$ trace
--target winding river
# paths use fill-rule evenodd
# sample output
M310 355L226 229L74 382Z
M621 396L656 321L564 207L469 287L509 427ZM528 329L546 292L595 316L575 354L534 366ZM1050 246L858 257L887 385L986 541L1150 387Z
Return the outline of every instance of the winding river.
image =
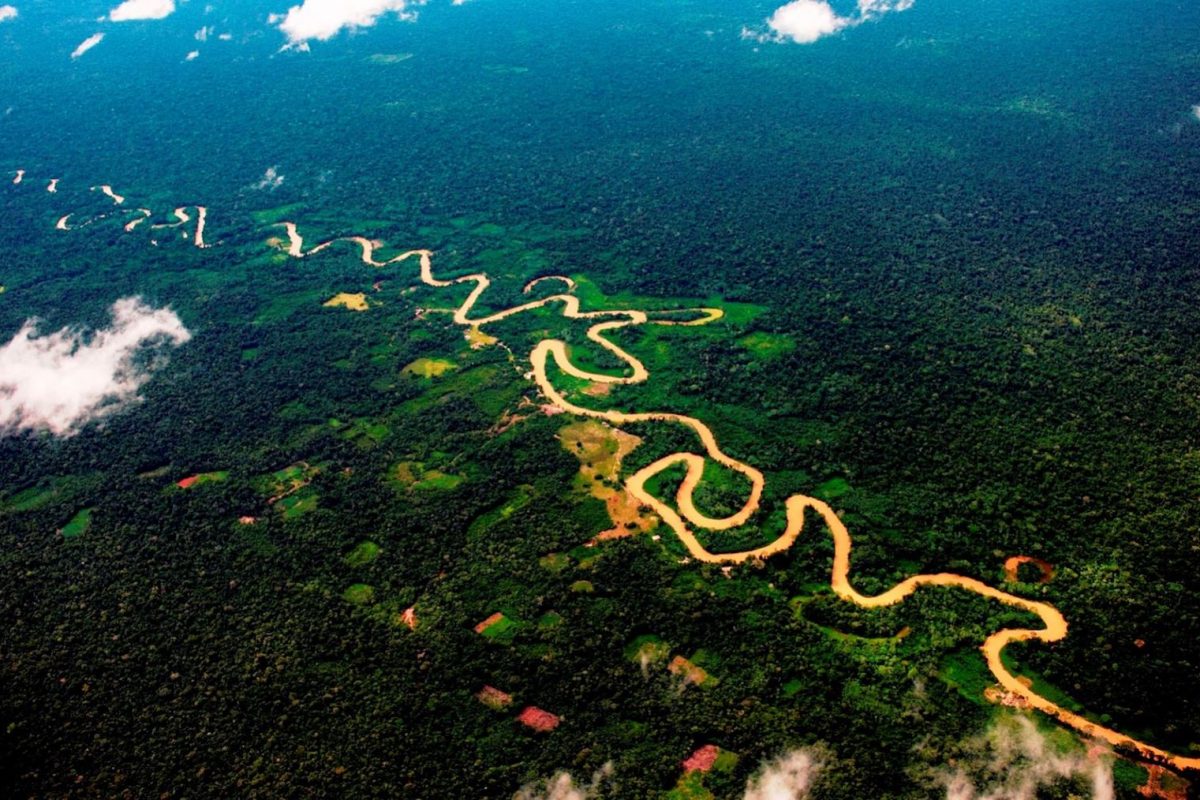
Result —
M845 525L826 502L800 493L786 499L787 524L783 533L769 544L745 551L712 553L698 540L695 530L720 531L746 525L759 510L766 479L760 470L723 452L713 431L698 418L670 412L635 412L584 407L567 400L550 378L550 366L573 377L599 384L638 384L651 377L643 363L604 335L623 328L650 325L704 325L720 320L724 313L718 308L686 309L696 317L685 320L652 318L647 312L635 309L583 311L571 278L551 275L533 280L524 288L527 294L542 283L560 283L563 291L490 314L472 318L473 308L492 283L484 272L447 279L436 278L432 269L432 250L409 250L379 261L376 255L383 245L361 236L337 237L304 250L304 240L294 222L283 222L289 256L305 259L341 242L357 245L364 263L377 269L416 258L423 284L441 288L473 283L467 297L452 312L454 323L474 331L517 314L557 304L566 319L595 320L585 336L625 364L629 374L620 376L587 371L572 363L565 341L549 338L539 341L530 354L531 378L549 402L577 416L601 420L617 427L631 423L658 422L680 425L696 433L704 453L679 452L664 456L626 479L626 488L639 502L654 510L697 561L726 565L765 559L788 550L802 534L808 510L819 516L833 537L834 553L830 584L835 595L862 608L877 608L899 604L925 585L960 589L1034 615L1041 621L1041 628L1006 628L989 635L980 646L989 668L1002 688L1044 713L1083 734L1133 752L1148 761L1181 769L1200 770L1200 757L1177 755L1096 723L1066 709L1034 691L1006 668L1001 656L1011 643L1029 641L1056 642L1067 636L1068 622L1054 606L1014 595L976 579L953 573L913 575L878 595L865 595L854 588L850 576L853 540ZM707 458L746 477L751 488L743 507L729 517L711 518L698 511L693 494L701 481ZM674 466L683 466L687 472L676 493L674 507L646 489L649 480ZM197 214L193 245L205 249L204 232L207 208L196 205ZM181 227L192 221L185 206L174 210L176 222L152 225L153 229ZM124 228L129 232L151 215L148 210L138 209L140 216ZM125 200L103 185L100 189L119 205ZM69 214L60 218L56 228L70 231Z

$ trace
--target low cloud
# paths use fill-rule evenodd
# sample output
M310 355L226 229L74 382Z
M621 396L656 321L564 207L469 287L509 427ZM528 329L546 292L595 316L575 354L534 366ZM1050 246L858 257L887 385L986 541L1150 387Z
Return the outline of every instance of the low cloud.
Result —
M1200 104L1192 106L1192 114L1194 118L1198 121L1200 121Z
M514 800L591 800L597 796L604 782L611 777L613 770L612 763L608 762L593 774L591 782L585 785L577 785L571 775L566 772L560 772L543 784L527 785L516 793Z
M11 5L0 6L0 22L16 19L18 16L18 9Z
M816 776L821 769L821 760L814 750L802 748L789 752L765 764L759 773L748 780L743 800L804 800L809 797L809 793Z
M96 33L89 37L79 44L71 54L71 59L77 59L100 43L104 37L104 33Z
M152 20L163 19L175 11L175 0L126 0L110 12L109 19L114 22L141 20Z
M744 27L741 36L763 42L792 42L807 45L824 37L878 18L889 13L906 11L913 7L915 0L858 0L856 12L848 16L839 15L827 0L794 0L777 9L765 22L766 30L756 30Z
M400 18L412 19L416 14L407 10L410 5L419 4L420 0L414 3L409 0L304 0L302 5L292 6L285 15L271 15L270 21L278 26L288 40L286 47L305 49L309 40L326 41L347 28L371 27L384 15L395 12Z
M175 313L166 308L153 309L136 296L118 300L111 308L112 325L88 334L68 327L39 337L37 319L28 320L9 342L0 348L0 435L32 431L47 431L58 436L71 436L86 424L107 417L139 402L139 390L150 378L154 370L165 363L165 348L185 344L192 336Z
M1090 800L1114 800L1111 755L1106 751L1064 751L1056 748L1027 716L1004 718L983 736L967 744L968 754L953 771L943 773L941 779L946 789L945 800L1036 800L1044 789L1056 783L1071 781L1088 790Z
M285 176L279 173L277 166L270 166L264 173L263 178L250 187L256 190L273 190L279 187L285 181Z

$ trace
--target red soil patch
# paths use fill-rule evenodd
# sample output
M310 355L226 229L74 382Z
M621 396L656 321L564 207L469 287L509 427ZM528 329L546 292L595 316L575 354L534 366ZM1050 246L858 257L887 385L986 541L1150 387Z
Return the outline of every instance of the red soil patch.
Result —
M176 484L179 488L184 489L190 488L192 486L199 480L200 476L198 475L193 475L179 480Z
M477 624L474 628L474 630L477 634L481 634L505 617L501 612L495 612L486 619Z
M1159 765L1144 765L1149 773L1147 783L1138 789L1139 794L1148 798L1157 798L1161 800L1188 800L1190 783Z
M404 611L401 616L401 621L412 630L416 629L418 622L415 612L415 606L411 606Z
M682 762L682 766L685 772L691 772L695 771L704 772L710 771L715 763L720 753L720 748L711 744L706 744L697 749L691 756Z
M702 668L694 664L681 655L676 655L668 665L668 670L673 674L682 675L685 681L694 685L699 685L708 679L708 673Z
M556 728L561 721L558 716L533 706L529 706L522 710L517 717L518 721L537 732L549 732Z
M554 416L565 413L565 409L553 404L544 404L539 407L540 409L545 416Z
M990 686L984 689L984 697L987 701L1007 707L1021 709L1027 709L1031 707L1029 702L1023 697L1013 692L1006 691L997 686Z
M1051 581L1054 575L1054 568L1049 562L1036 557L1023 555L1009 557L1005 562L1005 580L1010 583L1019 582L1019 567L1027 563L1035 565L1042 573L1037 583L1045 584Z
M249 515L239 517L238 522L243 525L251 525L257 523L257 518L253 516L247 516Z
M508 693L489 685L484 685L480 691L475 694L476 698L482 703L492 709L499 711L505 709L512 703L512 696Z

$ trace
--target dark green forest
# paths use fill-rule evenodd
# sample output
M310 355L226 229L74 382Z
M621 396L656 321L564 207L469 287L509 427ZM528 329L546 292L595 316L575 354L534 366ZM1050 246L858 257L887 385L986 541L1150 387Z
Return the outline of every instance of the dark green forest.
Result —
M546 416L527 373L529 349L546 337L564 338L581 367L619 372L620 365L551 307L488 327L506 345L472 349L448 314L471 288L420 286L414 260L374 270L349 243L297 260L279 249L280 221L296 221L308 244L351 234L432 251L439 277L485 271L494 280L479 311L513 307L533 277L572 275L585 309L723 307L726 317L706 327L633 327L611 337L648 366L651 380L591 398L561 378L581 405L690 414L708 423L729 453L766 473L765 510L746 528L702 536L709 547L732 552L777 536L785 498L799 492L828 500L854 534L853 583L872 595L915 573L957 572L1057 606L1071 624L1065 641L1012 647L1009 665L1062 706L1174 753L1199 756L1200 362L1200 124L1186 117L1197 85L1196 8L1172 4L1154 24L1108 2L1070 20L1065 5L928 3L809 48L745 42L736 25L768 15L767 4L617 4L593 16L581 3L472 6L440 9L287 55L236 23L247 2L217 13L236 40L183 66L160 31L191 37L199 8L107 41L60 76L10 27L0 31L18 57L0 63L16 110L0 120L0 165L28 171L22 184L0 183L0 346L33 317L43 331L104 328L112 302L131 295L174 310L192 334L140 390L140 402L68 437L21 431L0 437L0 794L13 797L507 797L564 769L581 780L612 763L601 797L739 798L763 762L801 746L822 754L817 799L945 797L948 765L973 763L978 736L1016 714L984 698L993 681L977 648L992 631L1037 620L957 590L925 589L894 609L858 610L829 591L832 543L814 515L789 553L728 571L692 562L668 529L586 547L611 522L602 503L576 488L581 462L556 438L571 415ZM209 249L127 222L92 186L106 181L161 222L178 205L207 205ZM678 425L630 425L641 439L621 475L699 443ZM695 497L707 514L728 514L745 502L745 482L714 466ZM1116 797L1135 798L1147 770L1126 752L1115 759ZM737 757L682 783L682 762L707 743ZM1053 565L1050 581L1031 567L1006 583L1004 559L1023 553ZM538 734L516 720L529 705L559 716L558 728ZM1090 797L1082 778L1049 782L1038 798ZM1081 752L1079 738L1035 716L1056 747ZM367 295L367 312L322 305L341 291ZM679 655L710 676L695 686L667 667ZM475 697L487 685L513 697L497 710ZM274 164L288 179L270 190L253 187ZM29 10L42 35L67 23ZM409 367L423 358L447 362L440 376ZM480 635L474 626L499 611L507 622ZM682 472L661 478L658 496L671 495ZM117 66L138 77L110 83Z

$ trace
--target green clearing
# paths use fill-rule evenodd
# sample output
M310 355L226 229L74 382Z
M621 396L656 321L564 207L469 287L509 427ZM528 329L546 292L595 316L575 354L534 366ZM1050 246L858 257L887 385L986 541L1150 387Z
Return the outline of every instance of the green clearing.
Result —
M553 552L545 555L539 558L539 565L545 569L555 574L561 573L565 569L570 566L571 560L569 556L563 553Z
M645 634L637 637L625 648L624 655L626 659L635 663L658 663L666 661L670 653L671 647L657 635Z
M381 551L381 547L375 542L368 540L364 540L356 545L352 550L343 557L344 563L351 567L363 567L373 562L379 555Z
M937 677L967 699L977 704L985 704L984 691L996 682L981 654L976 648L956 652L944 657Z
M519 621L502 614L498 618L480 631L480 635L489 640L501 644L509 644L525 624Z
M553 611L544 614L539 619L537 623L539 630L546 631L553 630L561 626L565 621L562 615Z
M65 524L61 530L61 534L64 539L71 539L76 538L86 533L90 526L93 508L85 508L73 516L69 522Z
M715 795L704 786L704 773L697 771L691 771L681 776L673 789L666 793L667 800L715 800Z
M762 359L771 359L795 350L795 343L791 338L777 334L756 331L738 339L738 344L745 348L756 357Z
M42 507L53 501L59 494L58 488L31 487L13 494L3 502L0 506L4 511L17 512L31 511Z
M456 368L454 362L445 359L429 358L419 358L405 366L401 371L404 374L429 379L437 378Z
M223 482L229 479L229 471L211 471L213 472L198 473L178 481L175 486L181 489L191 489L198 488L205 485Z
M308 489L303 489L279 500L275 505L276 509L280 511L284 519L295 519L314 510L318 507L319 497L316 492Z
M814 491L815 496L828 502L838 499L846 495L852 491L852 486L843 478L837 477L826 481L817 487Z
M444 491L451 490L459 486L467 479L465 475L449 473L436 469L425 469L423 462L411 461L402 461L389 469L387 481L401 488L408 490L421 490Z
M375 589L370 585L361 583L357 583L349 586L343 593L343 599L348 602L355 605L362 606L369 605L374 602L375 596Z
M529 486L520 486L514 493L503 505L479 516L471 523L468 529L468 539L473 540L482 536L489 528L498 523L508 519L531 502L533 494L533 488Z

